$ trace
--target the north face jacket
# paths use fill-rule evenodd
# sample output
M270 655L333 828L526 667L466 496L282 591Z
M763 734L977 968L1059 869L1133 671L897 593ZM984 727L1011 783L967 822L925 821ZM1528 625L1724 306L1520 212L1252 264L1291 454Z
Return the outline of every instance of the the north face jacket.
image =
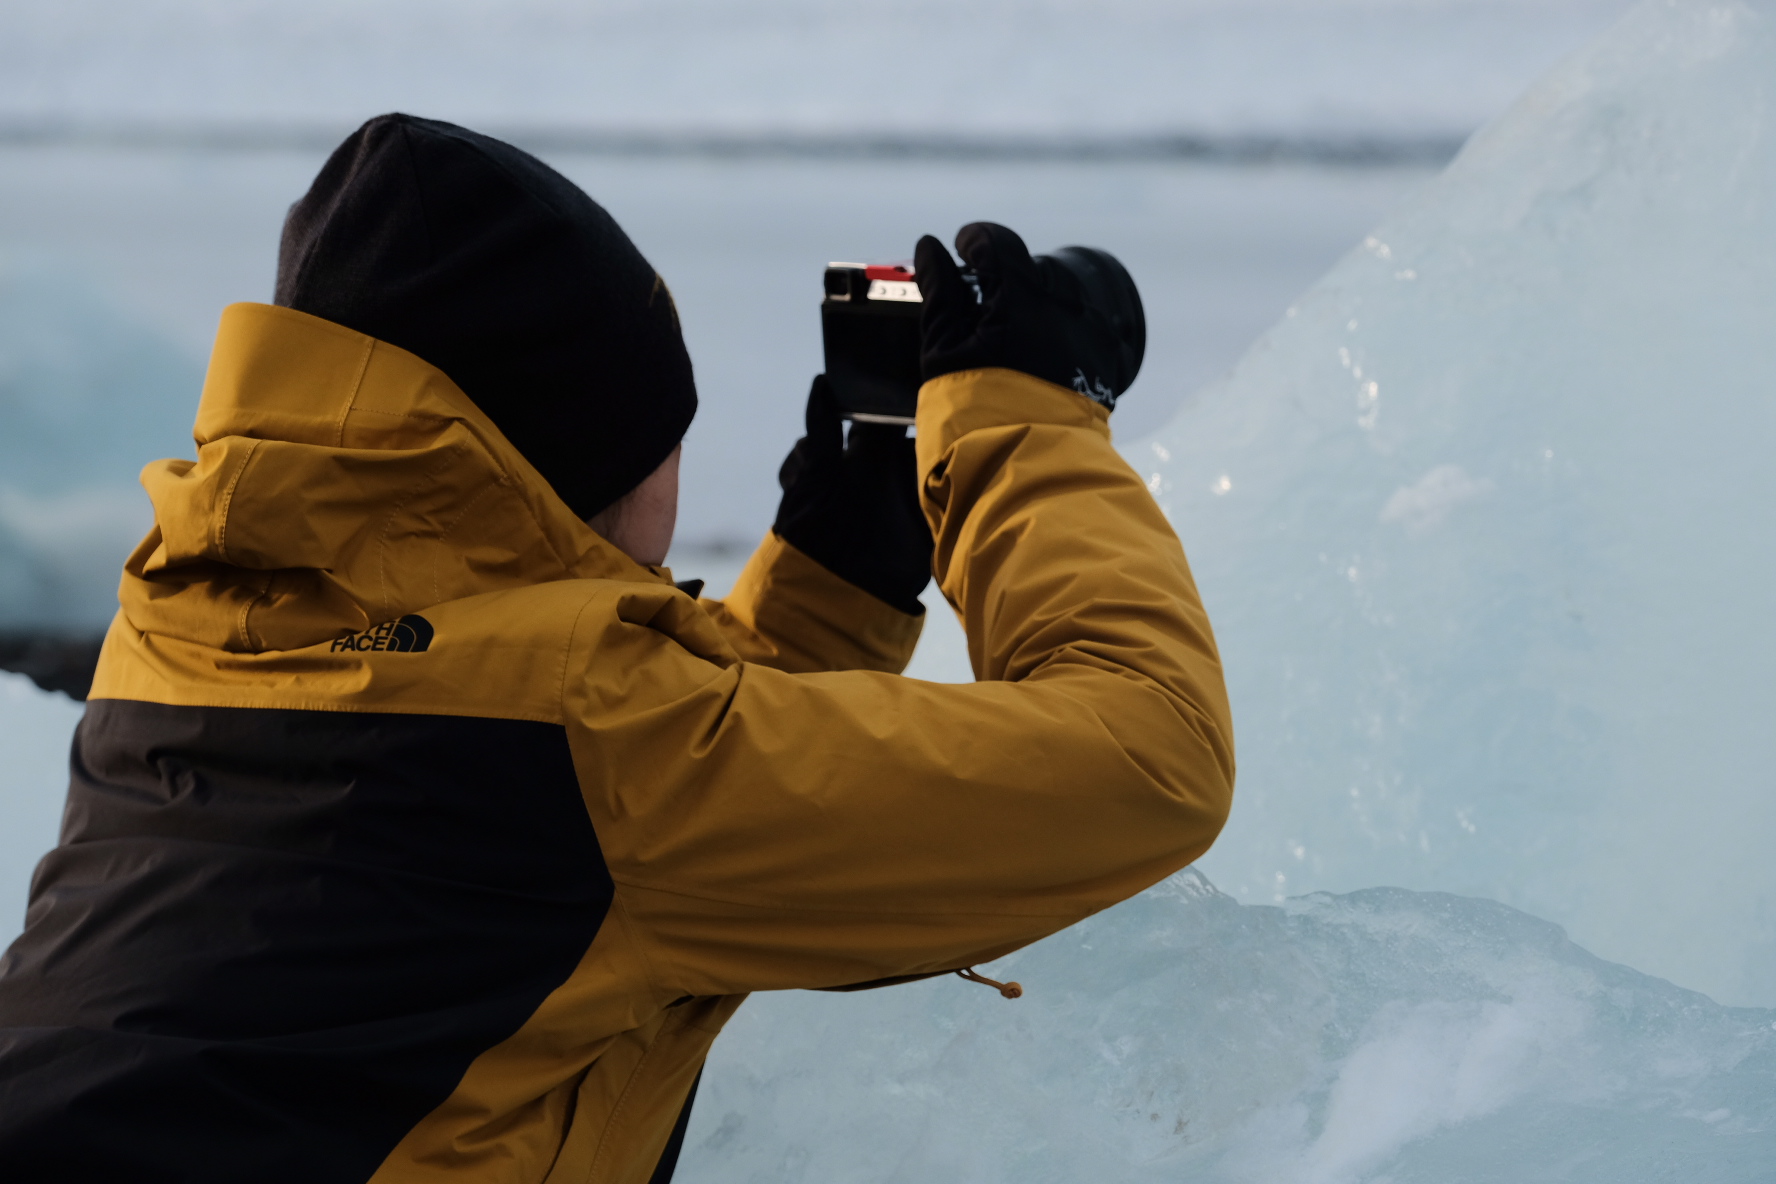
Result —
M639 568L584 526L446 376L409 353L290 309L240 304L226 311L196 422L197 461L159 461L144 473L157 525L132 557L74 754L63 838L34 876L26 931L0 962L0 1180L225 1182L586 1181L638 1184L670 1176L689 1096L714 1036L749 991L833 987L953 970L1002 955L1129 896L1201 855L1227 815L1233 770L1229 714L1217 654L1179 543L1142 483L1111 448L1105 410L1071 392L1007 370L956 373L924 387L917 444L941 590L965 620L977 683L945 686L900 677L920 626L769 537L724 603L692 600L664 571Z

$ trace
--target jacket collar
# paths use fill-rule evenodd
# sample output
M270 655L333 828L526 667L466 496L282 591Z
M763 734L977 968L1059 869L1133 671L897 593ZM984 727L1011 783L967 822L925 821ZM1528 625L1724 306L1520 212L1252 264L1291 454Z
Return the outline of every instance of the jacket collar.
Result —
M155 510L155 526L127 563L120 593L124 615L133 627L239 652L301 648L452 599L572 577L668 582L669 572L637 566L580 521L480 410L439 370L404 350L298 311L260 304L235 304L223 314L194 429L198 459L154 461L141 475Z

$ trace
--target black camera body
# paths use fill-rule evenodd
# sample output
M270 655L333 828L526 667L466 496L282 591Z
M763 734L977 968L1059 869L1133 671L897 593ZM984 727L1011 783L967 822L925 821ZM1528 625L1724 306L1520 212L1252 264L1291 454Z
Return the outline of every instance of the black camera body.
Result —
M924 305L913 271L905 266L835 262L826 266L821 317L825 359L825 372L842 414L853 421L899 424L913 424L921 378L920 366L920 316Z
M913 424L921 385L921 316L924 306L913 270L904 265L828 264L821 308L826 375L843 417L856 421L895 424ZM1132 277L1113 255L1096 247L1066 246L1032 259L1037 296L1071 311L1058 322L1062 327L1056 345L1063 358L1076 354L1104 365L1104 371L1088 378L1083 369L1049 378L1111 409L1136 378L1144 356L1146 337L1144 309ZM978 278L971 269L959 273L980 301L982 294Z

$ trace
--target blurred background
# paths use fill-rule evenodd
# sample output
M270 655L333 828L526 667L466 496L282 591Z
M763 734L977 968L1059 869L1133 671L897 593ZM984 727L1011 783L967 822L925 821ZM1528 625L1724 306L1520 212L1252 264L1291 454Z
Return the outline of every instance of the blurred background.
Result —
M1612 0L836 0L424 0L135 0L5 1L0 22L0 629L94 629L110 617L115 570L148 521L134 475L149 458L190 453L189 426L217 313L229 301L269 299L280 219L334 144L365 117L395 109L461 122L533 148L608 206L674 288L697 369L703 408L688 440L678 567L717 576L760 537L775 510L775 466L797 434L808 378L819 368L818 273L828 258L906 259L917 236L985 218L1012 224L1038 251L1078 240L1117 252L1143 287L1152 328L1146 368L1115 424L1125 443L1157 429L1204 383L1222 373L1296 296L1550 63L1584 43L1626 6Z

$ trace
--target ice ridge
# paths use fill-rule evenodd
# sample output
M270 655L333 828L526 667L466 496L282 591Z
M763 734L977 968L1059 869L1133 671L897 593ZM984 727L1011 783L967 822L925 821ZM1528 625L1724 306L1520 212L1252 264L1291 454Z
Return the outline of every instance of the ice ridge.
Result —
M1619 1184L1668 1179L1679 1164L1690 1181L1765 1181L1776 1158L1776 1010L1723 1008L1701 995L1589 955L1555 926L1497 902L1388 888L1294 898L1280 906L1240 905L1191 868L1135 899L984 969L1026 989L1015 1003L948 978L860 995L776 994L750 1000L714 1048L680 1168L686 1183L839 1179L877 1183L961 1178L977 1184L1170 1181L1282 1184L1560 1180Z

